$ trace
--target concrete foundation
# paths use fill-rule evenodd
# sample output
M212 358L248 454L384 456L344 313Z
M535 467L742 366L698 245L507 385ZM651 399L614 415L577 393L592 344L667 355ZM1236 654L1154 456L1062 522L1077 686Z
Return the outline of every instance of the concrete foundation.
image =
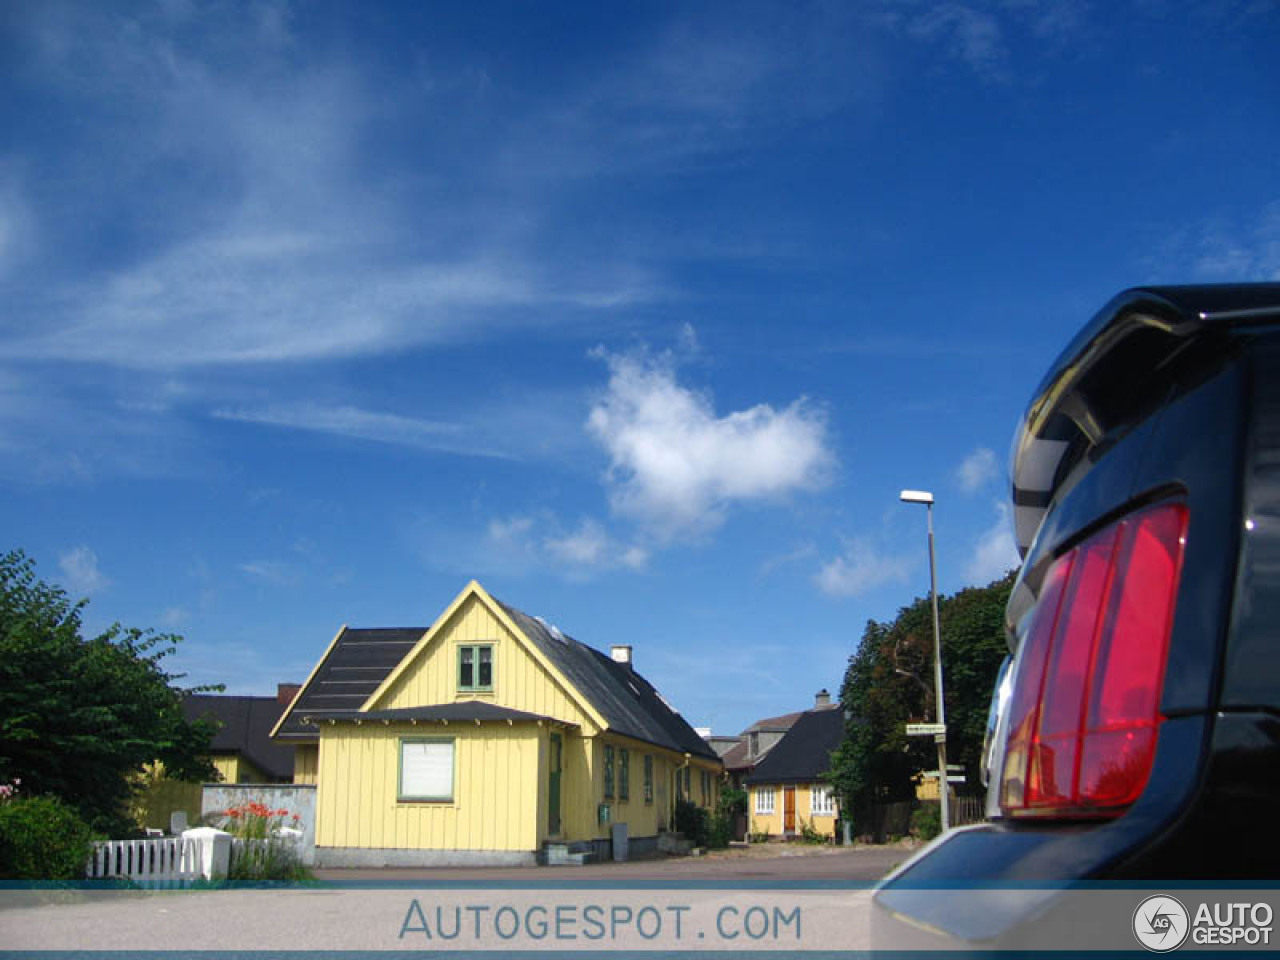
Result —
M317 847L315 851L315 865L320 868L449 867L519 867L536 865L536 851L436 850Z

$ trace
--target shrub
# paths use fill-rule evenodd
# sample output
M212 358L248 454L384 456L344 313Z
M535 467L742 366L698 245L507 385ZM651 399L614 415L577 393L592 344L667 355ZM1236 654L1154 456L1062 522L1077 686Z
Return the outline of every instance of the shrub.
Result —
M83 879L92 850L93 833L73 807L52 796L18 797L0 802L0 877L11 879L57 881Z
M732 837L732 820L725 814L719 812L710 818L708 846L713 849L722 849L727 848Z
M811 821L807 821L803 818L799 818L800 832L800 839L802 843L811 845L824 844L828 842L828 838L814 827Z
M691 801L681 800L677 802L675 813L675 828L696 847L708 847L710 839L710 822L708 812Z
M941 815L940 804L927 802L912 812L911 821L912 833L922 840L927 842L937 837L941 831Z

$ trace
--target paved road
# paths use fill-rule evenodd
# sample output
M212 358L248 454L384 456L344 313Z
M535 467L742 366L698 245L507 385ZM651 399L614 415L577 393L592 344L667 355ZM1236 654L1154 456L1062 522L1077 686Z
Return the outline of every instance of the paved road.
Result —
M559 868L447 870L323 871L324 886L310 889L143 892L0 891L0 948L7 950L224 950L358 950L455 949L571 951L613 949L725 950L758 949L867 949L868 891L858 885L877 878L909 854L903 850L859 849L798 856L701 858Z
M846 850L818 850L802 848L775 856L713 855L705 857L677 857L621 863L602 863L576 867L496 868L448 868L418 869L406 868L317 870L318 879L335 884L380 882L398 886L420 881L433 884L496 881L508 884L514 881L532 886L547 882L558 884L583 882L658 883L662 881L687 882L726 880L735 883L783 881L875 882L912 855L912 851L895 847L858 847Z

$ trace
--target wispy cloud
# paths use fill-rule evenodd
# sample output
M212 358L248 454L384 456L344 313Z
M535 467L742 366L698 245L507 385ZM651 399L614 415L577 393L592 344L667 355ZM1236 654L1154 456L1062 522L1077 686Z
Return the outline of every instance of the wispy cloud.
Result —
M719 525L732 505L745 502L779 500L793 493L819 488L829 480L836 459L829 448L825 415L801 398L782 410L763 404L718 416L710 396L679 385L671 355L629 354L603 356L611 370L607 390L591 410L587 428L611 457L607 481L614 510L638 522L658 542L705 533Z
M999 474L999 465L995 453L989 448L982 447L974 450L965 458L956 470L956 478L963 492L971 494L983 488Z
M278 561L256 560L239 564L238 569L244 574L253 579L277 586L293 586L299 583L301 578L300 572L294 565Z
M1021 562L1015 543L1009 505L1002 501L994 504L997 516L995 522L979 536L970 560L965 569L965 576L971 584L984 585L1002 576L1010 570L1019 567Z
M642 569L648 561L648 551L638 546L627 546L620 544L609 535L601 524L591 519L586 519L575 529L565 535L548 537L544 541L545 548L552 557L563 562L571 568L586 571L606 569L619 566L635 570Z
M1004 78L1008 53L1002 27L996 16L976 5L954 2L930 5L918 11L906 24L908 33L917 38L936 41L944 45L948 52L982 75L993 78Z
M391 413L366 410L351 406L324 407L310 402L290 405L279 404L256 408L223 408L215 410L212 415L218 419L322 433L362 440L410 447L418 449L486 457L507 457L504 453L478 445L462 424L420 419Z
M98 556L89 546L79 545L59 555L58 562L63 575L63 581L71 593L78 595L92 595L105 589L111 582L100 570Z
M1280 280L1280 200L1261 208L1250 222L1234 225L1220 223L1204 225L1198 240L1193 241L1192 255L1194 259L1192 266L1195 275L1206 280L1223 281Z
M198 25L205 42L190 42L195 22L141 7L83 10L84 16L31 15L22 71L77 104L94 151L68 150L56 157L32 157L29 165L78 165L80 156L107 150L114 159L113 178L63 169L75 190L35 211L55 244L61 231L79 237L89 224L104 223L132 239L106 257L68 269L51 257L18 290L41 323L15 325L0 341L0 358L92 361L134 368L296 361L379 355L398 349L480 337L516 323L571 324L583 313L614 310L658 297L660 286L642 265L599 252L590 259L545 257L537 240L542 218L532 197L493 202L500 190L445 189L466 182L468 166L434 178L403 169L370 171L368 145L408 124L442 138L462 133L447 96L412 97L413 113L389 111L380 83L341 59L328 59L291 41L288 16L222 11L234 22ZM0 177L0 241L14 233L15 206ZM471 139L470 178L478 177L497 141ZM127 209L119 206L121 181L149 184ZM411 213L406 195L434 212L430 225ZM180 157L184 177L167 175Z
M846 542L844 552L823 565L814 580L821 592L834 597L857 596L888 584L905 582L916 563L906 557L883 553L867 538L851 538Z
M568 580L586 580L612 570L643 570L651 556L647 548L619 540L594 518L582 518L575 527L567 527L547 510L536 514L518 515L491 519L487 527L487 541L507 569L516 563L525 572L551 572Z

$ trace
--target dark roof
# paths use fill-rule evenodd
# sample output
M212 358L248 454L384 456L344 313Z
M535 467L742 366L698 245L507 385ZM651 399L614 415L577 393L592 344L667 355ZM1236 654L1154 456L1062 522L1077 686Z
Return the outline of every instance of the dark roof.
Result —
M721 756L722 761L727 769L732 770L748 769L754 765L754 760L748 759L749 744L744 740L733 746Z
M719 759L714 751L638 672L594 649L547 627L542 621L509 606L498 603L517 626L603 717L611 731L662 747L711 759ZM318 734L315 725L302 722L304 717L339 717L356 715L360 707L412 649L427 630L420 628L388 629L349 629L344 629L300 697L278 734L281 738L310 740Z
M280 738L311 739L317 735L316 726L302 722L303 715L354 713L388 676L426 632L426 628L399 628L357 629L345 628L302 692L294 708L279 732Z
M462 701L447 704L369 711L356 714L346 711L324 713L320 712L304 714L310 720L371 721L448 721L455 722L508 720L514 722L547 721L557 723L564 723L551 717L508 708L481 701Z
M292 779L294 764L292 746L282 745L271 740L269 734L286 706L275 697L262 697L191 694L183 699L183 713L189 721L210 715L219 723L210 744L214 752L237 752L269 776L281 779Z
M631 665L616 662L610 657L557 631L553 633L542 621L504 604L499 604L523 632L604 718L611 731L662 747L710 759L719 759L714 750L696 732Z
M744 780L748 784L816 781L829 770L831 753L838 747L843 737L845 728L843 711L836 707L805 712Z

